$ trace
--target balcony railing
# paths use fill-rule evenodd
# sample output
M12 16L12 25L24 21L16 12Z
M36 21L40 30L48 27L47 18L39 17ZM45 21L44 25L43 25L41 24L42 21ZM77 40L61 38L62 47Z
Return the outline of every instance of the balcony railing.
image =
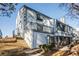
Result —
M72 37L72 33L65 32L61 31L58 31L54 33L56 34L54 35L59 36L63 36Z
M54 27L52 26L53 27L49 26L46 25L38 23L40 22L35 22L37 23L30 21L32 22L27 22L30 23L31 27L32 30L40 32L51 33L53 34L54 32ZM33 25L34 25L34 26L33 27ZM35 28L34 29L34 27L35 27Z

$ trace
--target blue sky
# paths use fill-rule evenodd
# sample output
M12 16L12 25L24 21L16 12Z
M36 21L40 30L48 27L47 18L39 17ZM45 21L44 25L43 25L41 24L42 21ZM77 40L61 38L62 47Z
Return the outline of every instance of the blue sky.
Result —
M53 3L55 4L51 3L47 4L43 3L44 4L40 3L35 3L37 4L31 3L30 3L26 4L26 5L36 10L42 12L40 13L46 14L46 15L56 19L59 19L64 16L64 15L68 12L64 10L59 7L59 4L57 4ZM1 29L4 36L9 35L11 36L12 35L12 31L15 30L16 26L16 18L18 11L24 4L22 3L18 4L16 7L16 11L12 14L10 18L8 17L1 17L0 15L0 29ZM75 28L79 28L78 24L75 23L79 21L73 21L77 19L71 20L71 18L66 18L65 22L66 20L66 23Z

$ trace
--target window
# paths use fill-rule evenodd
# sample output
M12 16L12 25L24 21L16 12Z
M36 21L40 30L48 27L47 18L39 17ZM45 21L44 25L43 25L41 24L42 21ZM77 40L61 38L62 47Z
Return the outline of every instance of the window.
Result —
M31 22L36 21L36 17L32 15L29 13L27 13L27 21L33 21Z
M57 22L57 30L61 31L65 31L65 25L59 22Z
M21 23L21 19L19 23L20 25Z
M25 23L27 19L24 19Z
M51 31L50 27L46 26L43 26L43 30L44 32L48 32L49 33Z
M39 24L37 24L37 31L43 31L43 26Z
M24 15L24 18L26 18L26 15Z
M62 31L65 31L65 26L63 24L62 29Z
M31 26L33 30L37 30L37 24L32 22L31 21Z
M37 20L42 21L44 20L42 19L41 19L39 14L37 14Z
M52 26L51 31L51 33L54 34L54 28Z
M68 29L66 25L65 28L65 32L68 32Z
M36 15L35 12L34 12L31 10L27 10L27 18L30 18L32 20L36 19Z

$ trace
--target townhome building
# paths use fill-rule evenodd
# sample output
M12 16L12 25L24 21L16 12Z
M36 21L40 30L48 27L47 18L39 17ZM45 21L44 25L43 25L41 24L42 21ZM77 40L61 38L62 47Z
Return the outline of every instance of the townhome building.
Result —
M54 19L48 16L33 9L24 5L18 12L18 14L16 20L16 30L17 36L19 36L23 38L26 42L28 44L29 48L39 48L40 45L49 44L51 44L55 47L59 47L65 45L70 44L71 40L72 42L73 34L73 28L70 26L57 20L58 19Z

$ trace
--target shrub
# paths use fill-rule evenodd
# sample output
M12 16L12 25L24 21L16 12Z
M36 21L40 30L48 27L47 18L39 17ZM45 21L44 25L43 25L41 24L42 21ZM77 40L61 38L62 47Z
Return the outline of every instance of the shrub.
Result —
M48 45L49 44L46 44L38 46L45 51L53 50L52 49L52 44Z

